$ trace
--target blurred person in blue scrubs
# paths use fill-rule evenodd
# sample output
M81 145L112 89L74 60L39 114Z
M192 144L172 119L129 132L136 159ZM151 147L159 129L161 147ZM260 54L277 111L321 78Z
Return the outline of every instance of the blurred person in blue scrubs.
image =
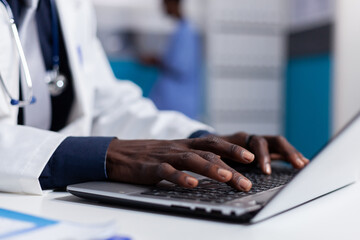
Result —
M167 48L163 57L160 58L149 56L141 58L142 63L159 67L160 71L160 75L151 92L150 97L155 103L158 108L162 110L174 110L179 111L191 118L196 119L199 117L201 95L200 84L202 63L200 37L190 22L184 18L181 5L182 0L163 0L164 11L169 16L177 21L177 27L169 40Z

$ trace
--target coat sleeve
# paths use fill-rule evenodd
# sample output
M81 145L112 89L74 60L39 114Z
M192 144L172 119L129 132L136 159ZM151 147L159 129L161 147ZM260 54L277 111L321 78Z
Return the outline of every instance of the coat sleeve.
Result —
M63 140L65 136L52 132L40 130L34 128L5 124L0 122L0 191L7 192L35 194L40 194L42 193L38 178L53 153Z
M48 131L39 130L34 128L21 126L16 125L18 108L10 105L10 100L4 90L3 86L0 86L0 192L9 192L33 194L41 194L41 189L38 178L49 159L66 136ZM7 87L14 97L18 98L19 88L19 61L17 52L14 41L11 34L11 30L8 23L8 19L6 11L2 4L0 4L0 73Z
M116 136L123 139L172 139L187 138L193 133L200 130L214 131L211 127L193 120L178 112L170 111L158 111L152 101L146 98L142 97L142 92L139 87L129 81L119 80L115 78L103 49L96 35L96 24L93 22L92 26L94 26L92 33L89 37L91 39L90 46L86 51L89 71L93 71L92 76L99 76L94 83L95 89L95 98L94 103L92 135L101 136ZM89 14L90 18L88 22L92 22L96 18L91 14Z

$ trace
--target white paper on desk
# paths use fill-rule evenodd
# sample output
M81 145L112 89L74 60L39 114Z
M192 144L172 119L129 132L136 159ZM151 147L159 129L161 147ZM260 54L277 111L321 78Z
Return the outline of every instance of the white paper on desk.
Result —
M35 224L28 222L23 222L16 220L4 218L0 217L0 238L1 240L1 236L5 236L6 234L11 233L22 231L27 229L31 229L35 227Z
M31 239L41 240L56 239L72 239L76 240L95 239L107 239L115 236L115 222L110 222L99 224L81 224L69 222L61 222L16 212L0 208L0 239L24 240ZM117 239L121 239L118 236Z
M115 223L110 223L91 225L84 225L66 222L60 222L60 223L33 231L18 235L10 238L5 238L11 240L28 240L32 239L41 240L55 239L78 240L101 240L110 238L115 236Z

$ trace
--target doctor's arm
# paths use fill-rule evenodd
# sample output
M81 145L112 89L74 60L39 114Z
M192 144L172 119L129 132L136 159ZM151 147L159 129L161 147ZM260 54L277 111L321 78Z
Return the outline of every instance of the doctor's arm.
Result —
M289 162L296 168L302 168L309 162L282 137L272 137L250 136L245 133L238 133L230 136L222 137L211 135L200 138L194 138L178 140L121 140L110 137L68 137L60 145L52 156L41 174L40 182L43 189L62 188L70 184L88 181L101 181L108 180L138 184L155 184L164 179L189 189L197 186L198 180L182 171L186 170L200 174L221 182L225 182L236 189L242 191L250 191L252 184L248 179L225 163L222 159L226 159L243 164L248 164L256 160L265 174L271 174L270 163L272 158L283 159ZM191 136L200 136L205 134L201 132L196 132ZM252 149L255 155L243 147L245 145Z
M254 136L250 138L248 134L240 133L229 136L220 136L210 135L200 138L186 139L195 133L201 129L211 132L212 128L206 125L188 118L180 113L165 111L158 111L151 101L143 97L140 89L132 83L127 81L120 81L115 79L99 41L95 37L91 50L87 54L93 55L88 60L89 79L93 80L95 86L91 136L115 136L118 138L98 140L107 142L98 143L90 136L89 143L82 143L80 139L67 139L60 145L51 158L40 179L44 188L57 187L64 187L69 184L77 182L106 179L106 173L109 180L141 184L152 184L164 179L169 180L182 186L193 187L197 186L197 180L191 178L181 170L189 170L229 184L237 189L246 191L251 188L251 183L242 175L227 165L223 160L227 159L242 164L246 164L256 160L263 171L269 174L269 163L274 157L284 159L297 168L303 167L309 162L282 137L271 137ZM97 143L102 150L97 153ZM129 140L131 139L155 139L153 140ZM50 179L61 180L61 182L54 182Z
M89 78L95 86L94 97L94 107L91 135L96 136L118 136L112 139L106 151L106 158L102 158L109 180L132 183L153 184L163 179L167 179L182 186L193 187L197 184L196 180L190 178L181 170L188 170L202 174L223 182L227 182L238 189L248 190L252 184L245 185L241 188L240 181L249 183L242 175L228 166L222 159L227 159L244 164L254 161L254 155L245 149L252 151L255 155L255 159L260 165L263 170L268 169L268 165L272 159L280 157L289 162L296 168L302 168L309 162L282 137L274 137L250 136L240 133L229 136L217 136L211 135L202 138L184 139L201 129L213 131L210 127L187 118L179 113L162 111L158 111L152 102L142 97L141 90L132 83L127 81L119 81L115 79L103 49L96 36L96 28L89 37L89 46L83 49L86 56L86 64ZM121 139L155 139L153 140L119 140ZM188 185L189 180L193 185Z
M64 188L68 185L78 183L89 181L99 181L107 179L105 167L105 160L108 147L113 138L114 137L66 137L57 148L47 163L39 178L42 189Z

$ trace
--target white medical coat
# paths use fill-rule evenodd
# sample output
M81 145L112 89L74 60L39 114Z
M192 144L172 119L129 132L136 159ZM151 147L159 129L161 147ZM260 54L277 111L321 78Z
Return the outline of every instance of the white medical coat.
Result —
M1 86L0 93L0 191L35 194L41 194L41 189L38 178L50 157L66 136L116 136L122 139L173 139L186 138L192 133L198 130L206 130L213 131L210 127L192 120L177 112L159 112L150 100L143 98L140 89L129 81L120 81L115 78L102 48L96 36L96 24L94 10L89 0L57 0L56 2L69 62L71 68L75 93L75 99L67 126L58 133L17 125L18 108L10 105L10 100ZM18 96L19 90L19 60L15 45L8 22L7 14L4 6L0 3L0 71L12 95Z

